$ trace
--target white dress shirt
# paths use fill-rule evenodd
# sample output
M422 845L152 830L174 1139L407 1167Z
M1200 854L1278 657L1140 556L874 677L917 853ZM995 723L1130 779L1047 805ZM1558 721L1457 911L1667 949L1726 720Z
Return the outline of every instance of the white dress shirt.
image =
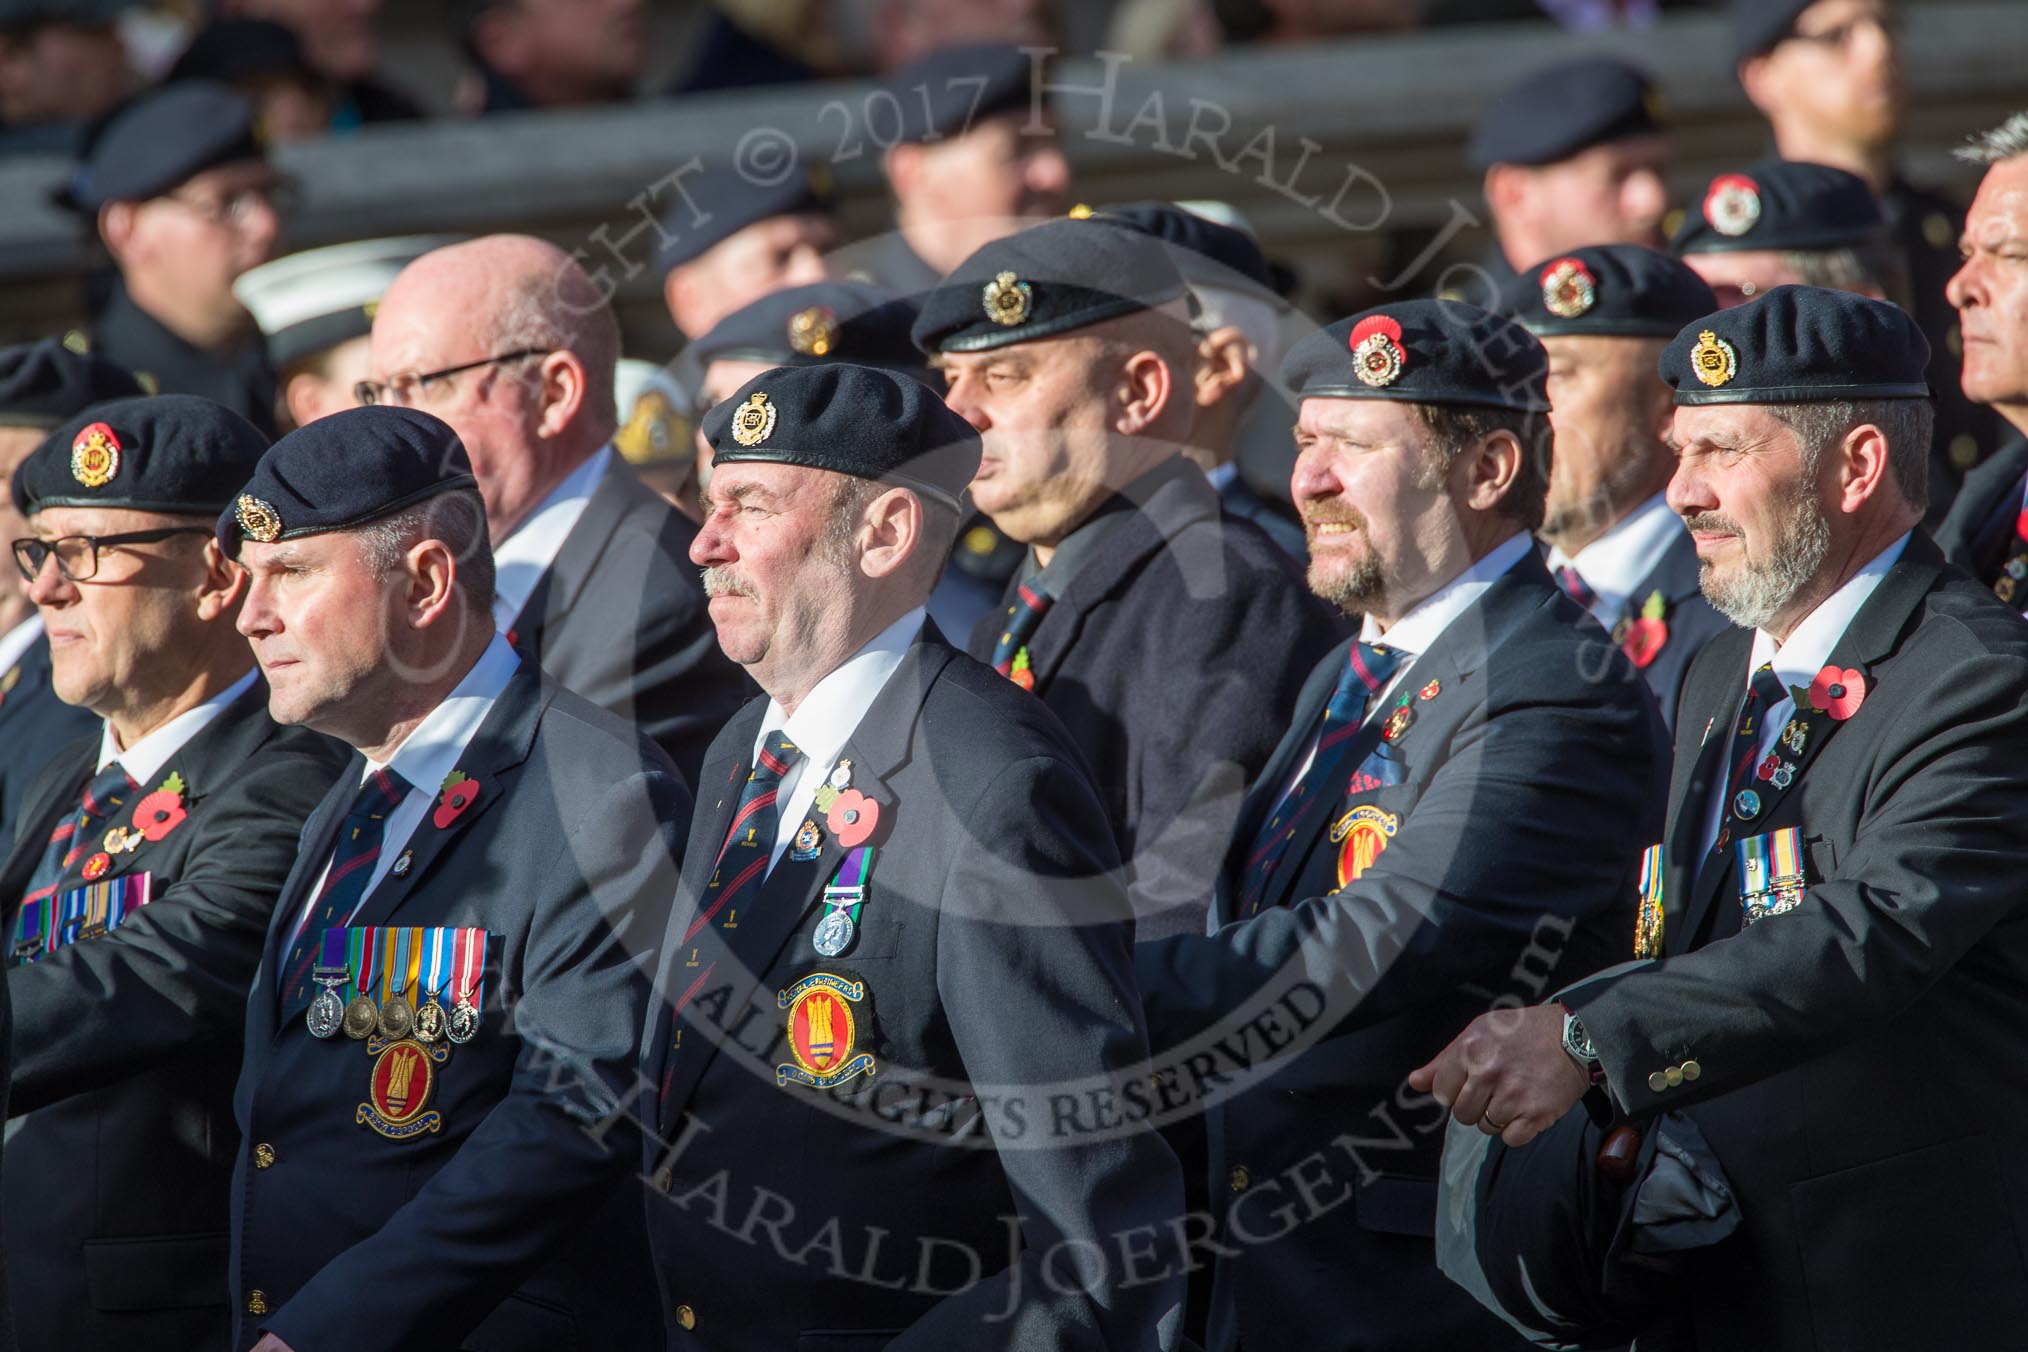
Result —
M0 636L0 672L5 672L18 664L29 649L42 635L45 629L39 610L31 614L29 618Z
M520 664L520 657L498 634L451 693L414 728L386 762L368 761L354 787L362 787L374 772L390 768L411 785L399 806L384 820L382 845L361 895L361 906L383 879L442 791L442 781L453 770ZM310 889L295 928L306 922L330 870L329 858ZM339 918L338 925L349 924L350 916Z
M494 608L497 629L504 634L513 625L545 572L552 566L564 542L581 517L612 462L613 450L609 443L565 477L509 535L495 543L493 554L496 574Z
M770 873L811 811L816 791L823 784L842 748L899 666L923 627L926 611L920 606L907 612L819 682L790 717L771 699L752 750L754 764L769 734L780 729L804 756L783 779L776 801L781 805L777 834L768 865Z
M150 782L169 760L191 739L218 717L228 705L251 687L259 673L256 666L211 699L174 717L142 737L130 748L120 748L110 723L104 723L97 769L102 771L116 760L131 779L145 791L151 791L157 786Z
M1795 627L1786 643L1779 643L1764 630L1756 630L1749 663L1741 678L1739 700L1723 718L1713 720L1702 736L1705 741L1714 736L1729 739L1753 672L1769 662L1785 691L1797 686L1807 688L1827 663L1831 653L1858 612L1907 546L1910 536L1905 534L1865 565ZM1782 730L1796 709L1793 697L1785 694L1763 717L1755 760L1763 760L1770 754ZM1716 840L1726 808L1726 778L1731 766L1726 763L1711 790L1702 839L1704 854L1708 854Z
M1552 571L1569 566L1579 574L1596 598L1589 611L1610 634L1626 612L1629 602L1644 601L1633 594L1660 564L1670 547L1685 534L1681 518L1667 506L1666 493L1658 492L1623 520L1571 557L1552 547L1547 561Z

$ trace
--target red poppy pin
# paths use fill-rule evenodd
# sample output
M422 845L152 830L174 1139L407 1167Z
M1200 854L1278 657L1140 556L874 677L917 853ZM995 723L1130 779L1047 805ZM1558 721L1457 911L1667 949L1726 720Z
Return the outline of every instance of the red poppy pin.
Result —
M849 789L838 794L827 810L826 825L840 844L848 849L863 845L873 834L878 824L879 814L878 804L857 790Z
M447 775L442 784L440 799L432 817L433 825L438 829L446 829L478 798L481 788L480 781L454 769Z
M1668 640L1669 632L1666 622L1667 603L1662 593L1657 589L1644 601L1640 614L1628 622L1620 640L1620 648L1637 669L1644 669L1657 658Z
M1771 754L1757 767L1756 776L1759 780L1766 781L1771 780L1781 764L1779 756Z
M1807 692L1811 709L1828 713L1834 721L1843 721L1850 718L1863 704L1866 694L1864 674L1856 669L1842 669L1828 664L1817 674Z
M133 825L148 842L158 842L186 820L188 814L183 799L186 786L179 773L171 772L155 791L143 797L134 810Z

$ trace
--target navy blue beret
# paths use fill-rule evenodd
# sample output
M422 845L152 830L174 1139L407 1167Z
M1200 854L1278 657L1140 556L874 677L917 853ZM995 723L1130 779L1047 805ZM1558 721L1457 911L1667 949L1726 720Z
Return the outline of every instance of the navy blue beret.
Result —
M1653 84L1645 71L1611 57L1588 57L1548 67L1526 76L1488 103L1480 114L1467 152L1471 166L1482 171L1500 163L1535 167L1560 161L1602 143L1663 130Z
M680 178L670 190L671 202L660 223L667 238L658 255L665 270L689 262L748 226L776 217L810 213L832 215L834 186L827 169L819 166L807 170L794 169L778 178L732 164L707 164L697 173Z
M1733 62L1735 67L1754 57L1767 53L1793 33L1796 19L1817 0L1733 0L1732 9Z
M1428 404L1470 405L1522 412L1547 412L1547 354L1537 339L1517 323L1467 303L1437 299L1419 299L1383 306L1337 322L1304 338L1289 351L1280 368L1283 382L1297 399L1314 397L1386 399Z
M83 164L79 165L64 200L78 208L92 211L109 202L143 200L167 193L199 173L225 164L265 158L254 132L253 102L222 84L198 79L166 85L137 97L108 121Z
M925 297L912 337L925 352L974 352L1055 336L1187 297L1186 283L1162 244L1144 232L1098 219L1063 219L1040 224L980 247Z
M1696 212L1687 212L1670 246L1679 255L1759 250L1806 251L1843 248L1878 241L1886 230L1881 210L1866 182L1849 172L1824 165L1768 157L1739 172L1720 174L1711 180Z
M727 316L686 350L701 364L723 359L765 362L777 366L799 366L840 360L901 371L927 379L924 357L909 337L919 310L914 302L881 287L864 283L829 281L798 286L772 293Z
M119 399L94 405L61 424L15 472L12 484L13 505L23 516L49 507L100 507L209 516L227 504L268 446L267 438L242 416L212 401L191 395L160 395Z
M1781 285L1737 307L1713 313L1686 326L1662 352L1658 368L1662 379L1676 391L1675 404L1776 404L1895 398L1927 398L1932 393L1925 377L1931 349L1917 323L1896 305L1838 290Z
M888 77L885 85L899 107L900 141L928 142L964 134L980 120L1005 111L1029 109L1033 79L1031 58L1016 47L1005 43L974 43L940 49L899 68Z
M701 429L714 451L714 466L755 462L803 465L914 489L955 509L980 463L981 442L977 431L922 382L901 373L843 362L774 368L755 377L705 415Z
M217 535L228 556L236 557L244 537L265 543L354 528L454 490L478 490L465 449L452 427L427 412L399 406L375 405L347 409L310 423L280 438L241 481L236 495L218 517Z
M1103 208L1093 214L1106 221L1118 222L1144 232L1171 245L1170 257L1189 284L1243 290L1246 284L1272 294L1275 280L1258 242L1247 232L1199 215L1171 202L1150 201Z
M142 396L145 392L131 371L86 353L74 352L56 339L0 347L0 426L50 429L82 412L87 406L110 400Z
M294 31L276 22L254 19L217 19L200 30L171 67L164 83L192 80L210 80L228 84L274 76L314 78Z
M1501 289L1499 307L1539 337L1563 334L1671 338L1686 324L1719 308L1712 289L1697 273L1677 258L1637 245L1604 245L1577 249L1525 269Z

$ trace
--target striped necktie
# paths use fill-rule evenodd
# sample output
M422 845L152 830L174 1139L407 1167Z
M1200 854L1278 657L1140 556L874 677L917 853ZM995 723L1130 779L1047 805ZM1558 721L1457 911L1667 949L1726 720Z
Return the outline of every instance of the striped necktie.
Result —
M1008 609L1006 626L995 646L992 663L996 671L1026 689L1033 690L1035 682L1028 660L1027 644L1053 603L1053 598L1031 582L1017 584L1016 600Z
M307 978L325 929L347 925L363 899L384 843L385 819L401 805L412 786L397 772L385 768L368 774L341 825L328 870L317 899L295 931L289 953L280 967L285 1016L308 1004L312 994Z
M1760 793L1755 789L1751 800L1742 801L1744 794L1756 781L1756 771L1765 720L1770 710L1788 695L1769 663L1762 663L1752 674L1749 687L1734 728L1725 793L1719 816L1720 828L1713 842L1713 849L1722 853L1734 835L1729 824L1737 819L1744 827L1759 815ZM1741 811L1745 806L1753 806L1753 812Z
M1293 840L1314 828L1320 817L1340 800L1343 760L1372 703L1386 687L1402 659L1399 653L1386 647L1359 642L1350 649L1346 666L1326 706L1310 764L1284 794L1260 831L1244 874L1241 896L1241 913L1251 915L1258 911L1272 875Z
M1560 564L1555 571L1556 578L1563 591L1574 601L1587 610L1591 610L1597 603L1598 598L1593 590L1574 567Z

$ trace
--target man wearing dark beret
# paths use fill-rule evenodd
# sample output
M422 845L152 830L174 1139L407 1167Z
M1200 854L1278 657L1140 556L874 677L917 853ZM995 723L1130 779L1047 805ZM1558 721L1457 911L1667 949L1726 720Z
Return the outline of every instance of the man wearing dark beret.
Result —
M39 610L19 588L0 588L0 852L11 847L22 795L41 767L70 742L97 729L100 721L90 710L58 700L50 683L50 651ZM53 339L0 348L0 479L9 479L55 428L91 404L143 393L131 374L100 359L72 351ZM11 495L0 500L0 541L10 542L29 533L25 520L14 511Z
M1984 167L1984 176L1966 223L1963 264L1948 284L1947 297L1960 315L1964 333L1963 394L1997 412L2015 432L1999 452L1968 474L1938 533L1937 542L1951 560L1992 587L2001 600L2028 614L2028 288L2021 284L2015 259L2028 242L2028 113L2020 113L1974 139L1957 153L1961 158Z
M829 273L826 257L840 240L827 172L793 173L776 182L763 181L737 165L713 163L674 178L659 231L664 301L674 323L688 338L699 338L732 312L780 288L823 281Z
M220 402L272 435L275 385L254 324L231 290L237 276L274 256L289 193L255 137L253 107L247 99L214 82L188 81L143 94L112 118L98 136L65 195L66 202L90 219L121 277L92 325L92 347L108 360L135 372L151 392L195 394Z
M1783 284L1832 287L1883 300L1906 292L1906 279L1891 251L1877 201L1862 178L1827 165L1770 158L1712 178L1694 208L1687 211L1669 247L1714 288L1720 306L1736 305Z
M1688 662L1706 641L1729 626L1699 591L1697 552L1664 494L1676 462L1665 441L1671 416L1671 390L1654 375L1662 348L1684 324L1717 308L1711 289L1680 260L1637 245L1612 245L1581 249L1536 264L1502 291L1501 308L1535 335L1547 352L1554 449L1544 520L1537 534L1551 546L1547 562L1560 585L1602 624L1654 692L1665 724L1672 724Z
M1480 1020L1410 1081L1456 1113L1520 1147L1589 1095L1600 1116L1618 1113L1640 1126L1662 1111L1694 1121L1729 1181L1741 1222L1730 1239L1687 1255L1686 1287L1724 1296L1668 1302L1694 1349L1783 1348L1852 1351L1988 1345L2028 1304L2028 1265L2014 1239L2028 1216L2028 1178L2012 1165L2017 1124L2028 1109L2028 1069L2014 1053L2028 1008L2028 959L2018 929L2028 870L2018 824L2028 817L2028 782L2016 770L2028 752L2028 627L1980 583L1951 568L1920 528L1931 422L1927 341L1900 309L1844 292L1784 286L1684 327L1659 362L1677 402L1671 435L1680 462L1668 496L1696 539L1707 596L1741 628L1706 645L1686 677L1666 831L1653 852L1637 930L1640 958L1561 991L1556 1002Z
M898 133L883 154L882 168L895 201L895 228L869 244L840 254L840 271L861 268L881 284L910 295L927 290L980 247L1027 225L1056 216L1065 209L1070 172L1052 116L1035 87L1037 56L1012 44L984 42L945 47L891 71L884 84L899 110Z
M947 643L923 608L959 524L958 501L981 456L978 435L913 377L847 362L764 371L706 417L717 462L692 560L704 567L720 641L765 690L713 742L660 966L658 1007L641 1066L656 1133L645 1161L654 1260L673 1326L667 1347L781 1348L820 1342L900 1348L1168 1348L1176 1346L1184 1268L1169 1226L1181 1207L1176 1160L1152 1130L1050 1107L1091 1091L1110 1096L1145 1073L1148 1045L1130 974L1131 921L1111 834L1075 739L1047 708ZM773 1215L773 1243L730 1241L710 1216Z
M1491 307L1498 290L1529 262L1587 245L1625 243L1659 246L1668 202L1667 179L1673 150L1649 75L1619 59L1600 56L1577 59L1536 71L1516 82L1481 109L1467 155L1472 168L1480 173L1496 240L1480 266L1484 275L1446 288L1446 294Z
M1964 473L1999 446L2005 428L1999 419L1965 397L1958 384L1957 318L1943 294L1959 260L1957 244L1964 216L1960 203L1912 185L1899 168L1897 150L1909 103L1900 50L1901 18L1896 0L1733 0L1734 66L1747 97L1767 120L1778 153L1786 159L1837 166L1861 177L1878 199L1891 249L1908 281L1908 307L1932 345L1930 381L1938 400L1931 520L1937 521Z
M751 691L742 674L717 650L697 575L685 558L696 526L645 485L611 445L618 425L614 383L621 339L614 313L579 265L553 245L524 235L494 235L431 251L407 266L387 290L376 312L369 355L374 378L358 386L361 402L424 408L458 430L484 498L496 570L491 602L499 630L567 688L632 721L667 751L686 775L694 775L708 741Z
M58 427L12 477L13 506L28 522L11 551L49 633L55 695L96 714L99 725L49 759L28 788L0 880L14 1027L4 1194L6 1264L13 1276L13 1319L24 1347L216 1346L225 1339L232 1094L246 997L276 893L294 858L300 826L339 772L341 748L315 733L278 727L267 713L268 692L235 625L247 580L210 538L209 521L260 457L267 440L237 414L194 396L161 396L100 402Z
M239 625L268 678L274 718L335 736L356 752L304 827L244 1009L246 1044L234 1105L240 1135L232 1188L232 1348L245 1350L658 1345L661 1325L646 1267L639 1195L627 1185L641 1147L614 1115L632 1077L647 1006L638 953L660 931L691 796L666 756L624 722L556 686L494 631L485 507L465 452L448 425L419 410L375 407L344 411L289 434L261 458L216 524L219 542L251 578Z
M1281 374L1299 403L1294 493L1310 531L1310 587L1362 623L1358 638L1335 647L1309 675L1286 733L1249 793L1213 881L1209 933L1145 944L1135 953L1159 1067L1168 1066L1178 1102L1206 1112L1219 1233L1234 1238L1214 1268L1209 1347L1375 1347L1433 1352L1520 1346L1500 1324L1457 1298L1435 1266L1432 1242L1442 1114L1402 1089L1402 1077L1487 1007L1517 1004L1604 965L1624 944L1640 839L1660 826L1666 741L1650 697L1626 659L1552 580L1530 539L1542 516L1550 460L1545 351L1517 324L1460 302L1425 300L1394 304L1327 326L1290 349ZM1275 1052L1273 1070L1227 1080Z
M974 629L968 650L1038 696L1062 717L1089 758L1128 866L1142 937L1201 930L1207 882L1215 873L1246 785L1264 764L1294 704L1304 670L1333 642L1332 616L1301 585L1289 560L1258 528L1227 516L1200 470L1180 452L1195 416L1188 383L1196 365L1186 285L1160 244L1142 232L1096 220L1063 219L1038 226L981 249L925 300L914 338L943 366L949 405L983 434L984 452L971 500L1004 534L1029 546L1029 557L1002 597L1003 610Z

